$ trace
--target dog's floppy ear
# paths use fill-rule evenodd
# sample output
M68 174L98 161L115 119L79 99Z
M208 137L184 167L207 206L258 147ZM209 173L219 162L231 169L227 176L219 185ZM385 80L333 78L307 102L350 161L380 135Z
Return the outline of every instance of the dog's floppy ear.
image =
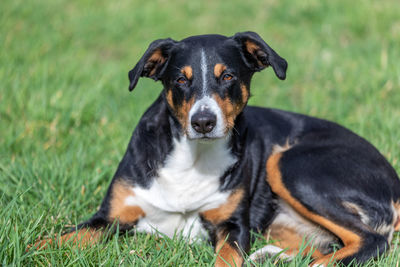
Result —
M167 64L169 58L170 52L172 48L177 42L169 38L163 39L156 40L151 43L146 51L142 57L136 65L128 74L130 82L129 89L131 91L134 89L140 77L148 77L153 79L156 81L160 78Z
M283 81L286 77L286 72L288 64L287 64L286 60L279 56L258 34L254 32L240 32L242 33L237 33L232 37L239 45L241 50L242 56L246 65L254 71L259 71L271 65L277 77Z

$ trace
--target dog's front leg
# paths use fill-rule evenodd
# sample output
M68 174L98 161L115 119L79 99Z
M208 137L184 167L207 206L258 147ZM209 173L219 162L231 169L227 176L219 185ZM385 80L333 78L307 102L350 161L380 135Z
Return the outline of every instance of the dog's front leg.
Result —
M224 266L242 266L243 260L243 253L248 251L249 247L249 232L248 227L243 226L235 223L236 222L228 222L218 228L216 234L216 238L215 251L217 255L215 266L219 267Z
M82 247L92 246L111 234L116 232L117 226L121 232L127 231L133 228L140 219L145 216L145 213L139 205L135 204L135 195L132 187L126 179L120 178L115 178L111 184L105 199L104 200L99 211L92 216L89 220L80 224L76 227L70 229L65 233L59 236L56 236L39 240L34 244L28 246L28 248L35 247L39 249L45 248L52 244L59 246L65 243L70 243L75 246Z
M219 267L226 266L242 266L243 260L243 252L247 253L250 247L250 237L248 221L248 209L242 202L244 191L242 190L236 190L231 194L226 203L225 203L217 208L205 211L201 215L206 227L209 231L214 245L217 256L215 266Z

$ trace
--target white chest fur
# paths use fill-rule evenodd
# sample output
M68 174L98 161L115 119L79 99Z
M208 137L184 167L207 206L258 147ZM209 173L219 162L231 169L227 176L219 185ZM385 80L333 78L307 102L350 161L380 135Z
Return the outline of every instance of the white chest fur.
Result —
M162 168L158 170L159 177L155 178L149 189L137 187L133 188L135 196L126 200L126 204L136 205L140 205L147 215L138 223L137 228L148 232L156 229L161 232L171 236L177 231L182 231L184 235L196 236L202 233L201 225L198 219L199 212L218 207L227 200L230 192L219 192L220 178L229 167L236 161L227 146L227 140L222 139L211 142L203 143L196 141L192 141L182 137L180 141L174 140L174 146L173 150L166 160L165 164Z

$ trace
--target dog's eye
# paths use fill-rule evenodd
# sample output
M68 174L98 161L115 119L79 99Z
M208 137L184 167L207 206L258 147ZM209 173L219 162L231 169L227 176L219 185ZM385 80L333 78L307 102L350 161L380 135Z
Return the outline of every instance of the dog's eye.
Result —
M177 79L177 82L180 84L184 84L188 81L183 77L181 77Z
M233 76L230 74L224 74L222 78L223 80L228 81L233 79Z

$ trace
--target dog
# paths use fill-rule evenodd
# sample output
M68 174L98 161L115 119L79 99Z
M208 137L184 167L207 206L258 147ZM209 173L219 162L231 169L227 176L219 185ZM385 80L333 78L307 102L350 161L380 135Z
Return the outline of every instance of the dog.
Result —
M250 93L250 84L253 74L271 66L277 77L282 80L286 79L287 62L272 49L256 32L240 32L231 37L219 35L194 36L178 41L169 38L153 41L129 74L131 92L135 88L140 77L146 77L163 82L162 92L141 118L133 133L126 151L118 167L99 210L87 221L79 225L72 231L55 238L42 240L35 244L38 249L53 243L59 244L70 241L82 246L88 246L100 241L109 229L114 229L117 224L120 231L136 230L155 234L160 233L171 237L178 233L193 241L199 238L210 238L217 254L215 266L241 266L251 243L250 231L262 233L275 242L254 253L250 258L257 259L268 254L280 254L289 257L299 253L311 253L314 265L327 265L331 260L348 264L352 262L362 263L383 253L388 249L394 232L400 229L400 181L395 171L385 158L369 143L349 130L333 122L276 109L247 106ZM306 241L306 249L300 251L300 246Z

